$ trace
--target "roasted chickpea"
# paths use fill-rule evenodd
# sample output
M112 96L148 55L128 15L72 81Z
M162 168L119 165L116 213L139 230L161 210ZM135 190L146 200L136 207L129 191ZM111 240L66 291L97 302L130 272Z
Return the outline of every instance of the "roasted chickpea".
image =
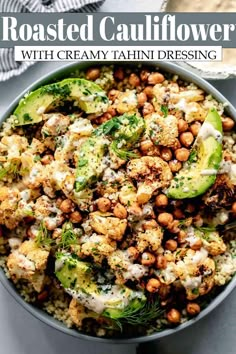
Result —
M55 239L60 237L62 233L62 229L61 228L57 228L53 231L52 236L52 238Z
M168 228L169 232L176 234L180 231L179 226L179 220L173 220L173 222L168 225Z
M190 152L188 149L184 148L180 148L176 150L175 153L176 159L179 161L184 162L188 160Z
M187 235L185 231L181 230L180 230L178 234L178 243L181 243L179 244L184 243L186 242L186 239Z
M141 71L140 76L141 80L143 81L147 81L150 74L150 72L149 71L144 69L144 70Z
M139 254L138 250L134 247L132 246L127 249L127 250L129 257L130 258L134 260L136 260L138 258Z
M147 103L147 96L145 92L142 92L137 95L137 99L139 107L145 106L144 105L146 101Z
M167 265L167 261L165 256L163 255L158 255L157 258L156 263L156 267L159 269L165 269Z
M114 107L110 106L109 108L108 106L107 113L108 113L113 117L117 115L117 113Z
M200 306L196 303L188 303L186 309L188 314L192 316L195 316L200 313L201 310Z
M172 157L172 152L170 148L164 147L163 149L162 147L161 154L162 159L166 161L170 161Z
M181 144L185 146L186 147L190 147L193 142L194 138L193 134L190 132L184 132L180 134L180 140Z
M157 219L159 223L163 226L167 226L173 222L173 218L172 214L165 212L159 214Z
M145 116L154 112L154 108L152 104L148 102L145 102L143 107L143 111L142 109L143 116Z
M155 201L155 205L158 207L166 207L168 204L168 199L166 195L164 194L160 194L156 196Z
M186 131L187 129L188 131L188 123L183 119L179 119L178 122L178 132L181 133Z
M236 213L236 203L235 201L232 205L232 212L235 213Z
M165 80L164 76L160 73L156 72L152 73L148 76L148 84L153 85L157 85L155 84L161 83Z
M96 123L98 124L102 124L106 122L112 118L112 115L110 113L106 112L104 114L96 119Z
M176 324L180 323L181 317L181 315L179 311L173 308L167 313L167 318L168 322L173 323L171 324Z
M118 67L120 68L115 69L114 74L114 78L119 80L121 81L123 80L125 75L124 76L124 71L122 67Z
M177 219L184 219L185 217L185 216L181 209L177 208L173 211L174 218L175 217Z
M169 162L169 166L172 172L178 172L182 167L182 165L180 161L176 160L172 160Z
M45 155L41 158L41 163L44 165L50 164L54 159L53 155L49 154Z
M200 122L196 122L192 124L191 123L190 130L193 135L193 136L197 136L201 127L201 123Z
M191 213L193 213L195 210L195 206L192 204L188 203L186 209L185 207L186 212Z
M141 142L140 145L140 149L143 153L147 152L151 149L152 149L154 145L152 141L150 140L145 140Z
M65 213L69 213L73 211L74 207L74 203L69 199L64 199L66 200L63 200L59 207L62 212Z
M153 87L151 86L146 86L143 91L147 96L148 98L152 98L153 96Z
M203 219L200 215L196 215L193 219L193 222L196 227L201 227L203 224Z
M141 261L142 265L149 266L153 265L155 263L156 259L154 255L149 252L145 252L142 254Z
M87 80L91 80L93 81L100 77L100 69L98 68L89 68L86 73L86 78Z
M148 283L147 281L146 289L148 292L153 293L157 292L161 285L160 281L159 280L155 278L150 278L152 279L149 279Z
M148 220L144 222L143 227L144 230L148 230L157 228L158 226L157 222L153 219L149 220Z
M129 208L128 206L128 211L129 213L134 215L137 216L141 216L142 214L142 210L140 206L136 203L133 203Z
M226 131L231 131L233 128L235 124L234 120L228 117L224 117L226 118L222 118L222 122L223 130Z
M127 212L126 208L122 205L123 204L117 203L114 208L113 212L115 216L121 219L123 219L127 218Z
M111 100L113 102L116 100L119 94L119 91L114 89L113 89L108 92L108 96L109 100Z
M129 84L135 87L136 87L140 85L140 78L135 73L131 73L129 77Z
M178 246L177 242L173 239L170 239L166 241L165 245L165 249L166 249L173 252L174 251L176 250Z
M55 203L58 208L59 208L63 200L63 199L59 197L58 199L57 197L56 203Z
M70 214L69 218L72 223L80 223L82 221L82 217L79 211L75 211Z
M102 212L107 212L111 207L111 202L108 198L102 197L97 200L97 205L98 209Z
M202 245L203 244L201 239L199 238L193 243L191 243L190 248L194 250L198 250L201 249Z

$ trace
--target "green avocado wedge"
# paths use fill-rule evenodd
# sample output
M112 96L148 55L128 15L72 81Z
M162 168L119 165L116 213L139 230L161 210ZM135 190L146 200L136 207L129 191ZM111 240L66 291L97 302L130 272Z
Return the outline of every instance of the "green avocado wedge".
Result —
M76 78L71 78L56 83L43 86L34 91L31 92L21 100L14 112L14 116L16 116L15 125L18 126L37 123L42 121L42 114L51 111L57 106L62 105L66 101L75 101L82 110L88 114L95 113L101 113L107 110L109 103L109 101L105 93L102 88L93 82L84 79Z
M222 158L222 126L221 117L215 109L211 109L208 114L201 128L191 151L189 159L184 165L182 169L177 173L172 181L170 186L167 191L167 195L169 198L178 199L193 198L203 194L214 184L216 177Z
M133 290L124 285L113 285L109 284L103 285L97 283L92 264L80 260L75 256L71 254L59 253L57 256L55 266L55 273L62 286L65 288L65 291L75 298L83 305L89 309L106 317L117 319L122 317L122 313L128 308L131 310L136 311L146 303L146 297L142 291Z

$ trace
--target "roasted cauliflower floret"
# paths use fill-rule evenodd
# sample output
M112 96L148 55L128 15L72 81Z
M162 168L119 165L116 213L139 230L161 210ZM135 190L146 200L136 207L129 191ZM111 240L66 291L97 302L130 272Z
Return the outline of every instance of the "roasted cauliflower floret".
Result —
M195 251L191 249L187 250L185 254L181 260L177 261L176 266L176 274L179 278L186 291L187 297L188 300L192 300L200 296L207 294L211 290L214 285L215 265L214 260L208 257L207 251L203 248L199 249L201 250ZM178 249L175 253L177 254Z
M22 243L18 249L19 250L14 251L8 256L7 265L12 280L16 282L20 279L24 279L29 281L37 292L39 292L43 289L45 278L45 274L44 272L46 268L49 251L44 250L38 247L36 243L32 240L29 240Z
M138 182L137 201L140 205L141 204L147 203L152 196L155 191L160 188L165 188L169 186L172 178L172 174L168 163L164 161L158 157L145 156L138 159L134 159L129 162L127 166L127 175L131 178Z
M67 116L62 115L64 114L58 113L54 113L50 114L46 114L44 115L44 119L47 118L47 119L41 130L42 134L46 136L57 136L61 134L66 132L70 123L70 118Z
M222 254L225 252L227 247L223 240L217 231L214 231L210 232L205 232L202 236L201 238L203 243L203 247L207 250L210 255L215 256Z
M153 142L156 145L160 145L168 147L173 147L177 146L178 140L178 124L177 126L178 121L176 117L172 115L169 115L165 118L157 113L153 113L145 117L146 125L146 133Z
M6 153L8 160L16 159L20 157L21 153L25 151L26 150L28 146L28 142L27 138L14 134L10 136L5 136L1 139L0 150L1 153Z
M21 219L16 216L16 212L18 207L18 203L20 199L20 194L18 190L19 189L9 188L4 186L0 188L0 224L4 225L9 229L14 229L18 224L20 220Z
M137 235L137 249L140 251L138 252L143 252L145 249L150 248L153 252L157 251L161 244L163 237L163 233L161 227L158 226L158 227L152 229L148 229L144 232L139 232Z
M116 283L119 284L123 284L128 280L138 280L144 276L148 274L148 268L142 265L133 263L134 260L129 252L129 250L117 250L111 254L108 258L108 263L111 268L114 272L116 276Z
M76 299L72 299L69 306L68 312L74 324L80 328L82 327L83 321L84 319L89 318L93 318L97 319L99 316L98 314L88 309L79 303Z
M120 241L123 237L127 226L127 221L126 219L122 219L122 220L116 217L114 217L112 213L102 213L97 211L97 212L90 213L90 224L93 229L93 230L99 234L105 235L114 240Z
M226 284L232 277L235 274L236 270L236 258L228 251L223 254L215 257L214 256L214 260L216 265L216 270L214 279L215 281L215 285L222 286Z
M88 256L92 256L94 258L95 262L101 263L104 258L109 256L110 254L116 250L116 242L112 240L108 237L103 235L100 235L92 234L85 243L82 244L81 251L84 255Z
M136 109L138 105L137 97L134 90L128 90L125 92L119 92L117 99L115 100L114 107L118 112L119 113L121 114L129 112L134 112Z

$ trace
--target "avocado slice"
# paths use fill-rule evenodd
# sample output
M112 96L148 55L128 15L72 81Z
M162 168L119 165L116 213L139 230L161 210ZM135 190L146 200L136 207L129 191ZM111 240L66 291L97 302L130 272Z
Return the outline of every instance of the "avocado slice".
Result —
M114 319L122 317L122 313L128 308L132 308L136 311L143 306L146 301L146 298L143 292L133 290L123 285L109 285L111 284L101 285L97 284L95 274L92 265L86 262L79 260L78 257L70 254L58 253L55 265L55 273L61 284L66 289L64 290L77 300L83 305L89 309L104 316Z
M108 142L104 137L90 137L81 145L79 153L79 158L77 163L75 188L76 192L78 192L84 189L88 186L97 181L97 180L105 168L106 166L102 161L104 157L106 149Z
M32 92L22 99L13 114L16 116L15 125L18 126L36 123L40 122L42 119L42 114L51 110L59 104L63 103L65 101L76 101L79 107L88 114L93 113L101 113L107 110L109 101L104 91L95 83L84 79L76 78L71 78L56 83L43 86Z
M190 154L189 160L184 165L182 169L175 176L167 192L167 197L177 199L193 198L203 194L213 185L216 179L216 175L222 159L222 126L221 117L215 109L211 109L208 114L200 130Z

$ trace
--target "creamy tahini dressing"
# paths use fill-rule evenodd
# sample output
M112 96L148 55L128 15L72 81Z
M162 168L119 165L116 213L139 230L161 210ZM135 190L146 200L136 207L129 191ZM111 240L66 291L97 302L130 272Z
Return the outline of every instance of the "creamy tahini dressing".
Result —
M168 12L236 12L236 0L209 0L211 1L197 0L193 1L187 0L169 0L166 10ZM204 69L207 69L216 71L221 69L227 66L236 66L236 48L223 48L223 62L213 62L215 61L200 63L193 63L195 67L202 69L202 65L204 64Z
M198 135L198 139L201 138L202 140L206 140L207 138L212 136L214 138L220 143L222 142L222 134L209 123L207 122L205 122L202 126L200 130Z

